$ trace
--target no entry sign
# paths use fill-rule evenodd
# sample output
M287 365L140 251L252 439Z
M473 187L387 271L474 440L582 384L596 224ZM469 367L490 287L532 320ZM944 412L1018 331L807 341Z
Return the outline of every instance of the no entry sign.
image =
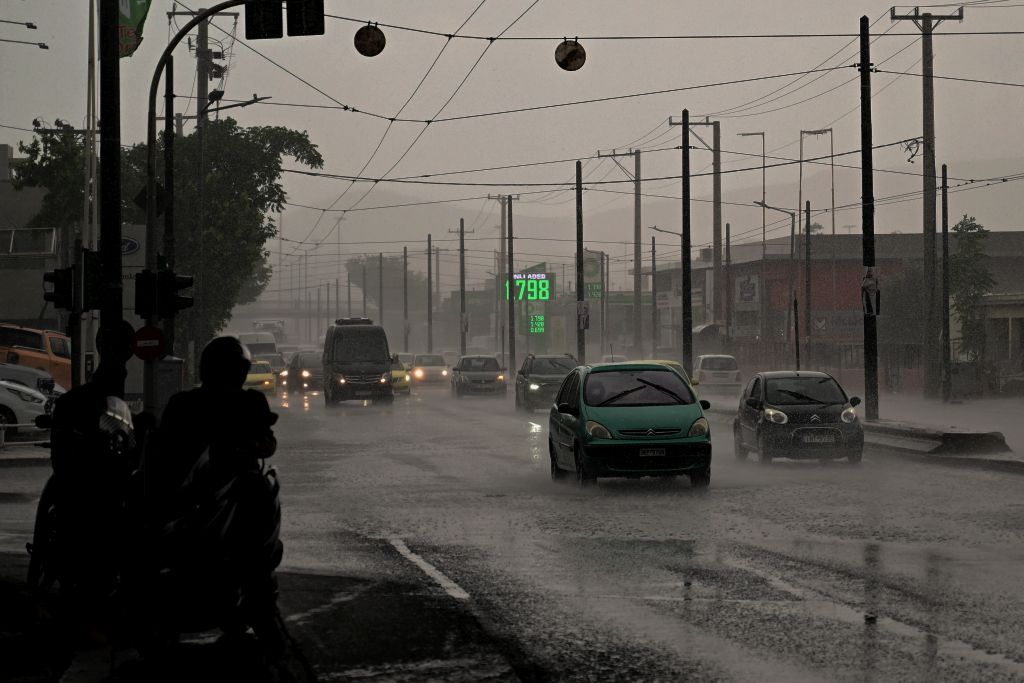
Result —
M139 358L143 360L155 360L164 356L164 338L162 330L158 328L150 326L145 326L138 329L134 334L132 340L132 351Z

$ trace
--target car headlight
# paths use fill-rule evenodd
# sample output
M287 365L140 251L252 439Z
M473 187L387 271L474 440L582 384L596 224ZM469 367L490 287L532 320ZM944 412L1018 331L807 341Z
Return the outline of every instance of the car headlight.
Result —
M499 374L495 380L501 382L505 380L505 378L503 374Z
M344 385L346 383L346 379L342 376L338 378L338 382L340 385Z
M264 386L268 386L272 384L271 380L267 379L269 380L264 380L263 383Z
M590 436L595 438L608 439L612 438L610 431L600 423L593 421L586 421L586 433Z
M422 379L424 376L424 372L422 368L416 368L413 372L414 377L418 379Z
M384 373L380 378L380 380L379 380L381 384L385 384L389 382L390 378L390 373Z
M703 416L694 421L689 430L687 437L696 437L707 436L710 430L708 421Z
M535 383L531 383L528 388L532 391L535 391L540 389L540 385L539 385Z
M784 424L788 422L788 416L783 412L767 406L764 410L765 419L776 424Z
M857 417L856 411L854 407L848 407L841 413L841 418L844 423L852 423L856 421Z
M411 378L409 374L405 374L405 380L406 382L410 381Z
M13 394L22 401L37 404L43 403L43 397L34 395L30 393L7 387L7 391Z
M288 375L289 374L287 369L280 371L280 376L283 377L287 377Z
M301 375L303 378L307 378L311 377L311 373L307 370L302 370Z
M445 368L445 370L442 370L442 376L448 376L448 372Z

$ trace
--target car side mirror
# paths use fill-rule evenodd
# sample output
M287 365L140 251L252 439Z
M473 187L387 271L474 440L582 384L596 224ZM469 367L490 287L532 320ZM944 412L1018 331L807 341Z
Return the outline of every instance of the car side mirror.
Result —
M47 414L43 414L35 417L34 422L35 426L40 429L50 429L52 425L52 416Z
M702 409L706 410L710 409L711 405L709 401L705 399L700 399L699 403Z
M753 397L749 397L745 400L745 404L749 407L755 409L760 409L760 402L758 398Z
M557 405L557 412L567 414L573 414L570 405L566 402L562 402Z
M855 407L861 403L861 399L856 396L854 396L849 399L850 406Z

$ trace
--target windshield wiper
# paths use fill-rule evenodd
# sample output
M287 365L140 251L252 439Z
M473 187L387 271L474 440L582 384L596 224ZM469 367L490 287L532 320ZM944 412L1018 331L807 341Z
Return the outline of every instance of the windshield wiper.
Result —
M615 401L625 396L645 388L644 386L639 386L624 391L614 395L598 404L598 407L606 406Z
M671 390L663 386L656 383L645 380L641 378L636 378L639 382L671 396L680 404L685 404L685 400L680 396Z
M799 400L804 400L807 402L819 404L828 405L828 403L814 398L805 394L785 389L779 389L776 391L790 396Z

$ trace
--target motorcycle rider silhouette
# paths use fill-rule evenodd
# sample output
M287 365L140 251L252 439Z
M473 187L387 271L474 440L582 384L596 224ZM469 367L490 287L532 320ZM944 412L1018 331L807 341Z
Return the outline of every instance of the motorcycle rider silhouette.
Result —
M277 587L274 572L281 560L283 547L279 539L280 508L275 470L264 470L262 461L276 451L276 441L271 428L277 419L262 393L241 389L252 361L248 349L234 337L217 337L206 345L200 358L200 387L173 395L164 412L142 467L143 498L150 527L150 563L158 578L149 612L161 615L165 635L220 626L227 636L238 636L251 626L262 644L272 648L282 646L276 603Z

